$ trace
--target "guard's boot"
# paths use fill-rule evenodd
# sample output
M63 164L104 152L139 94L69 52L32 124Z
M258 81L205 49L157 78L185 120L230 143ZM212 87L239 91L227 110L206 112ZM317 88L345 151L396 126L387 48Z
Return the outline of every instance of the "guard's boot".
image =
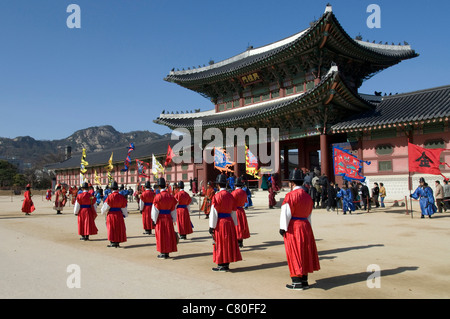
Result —
M292 283L291 284L287 284L286 287L287 289L298 290L302 290L304 289L303 286L301 279L301 277L291 277L292 281Z
M229 264L227 263L225 264L219 264L218 267L216 267L212 268L212 271L219 272L227 272L229 269Z
M301 281L303 288L303 289L307 289L309 288L308 279L308 275L304 275L301 277Z

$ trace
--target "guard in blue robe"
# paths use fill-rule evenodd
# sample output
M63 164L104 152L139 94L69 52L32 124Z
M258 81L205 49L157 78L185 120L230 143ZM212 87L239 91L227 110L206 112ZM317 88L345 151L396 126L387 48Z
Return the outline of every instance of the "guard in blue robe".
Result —
M229 186L231 190L234 190L235 188L235 177L236 176L232 175L231 176L227 178L227 181Z
M101 202L103 197L101 193L100 192L96 192L95 195L96 199L96 203L98 206Z
M244 206L244 209L248 209L248 208L253 206L252 200L251 197L251 192L247 186L243 186L245 187L242 187L242 191L243 190L246 192L247 196L247 201Z
M112 193L111 188L110 190L109 185L107 185L104 191L103 202L105 202L106 198Z
M120 188L119 194L123 195L124 197L128 198L129 192L127 188L126 190L123 184L122 184Z
M420 206L421 210L421 219L426 215L430 218L437 211L437 207L436 207L432 189L428 185L422 176L419 180L420 186L416 189L414 193L409 196L415 199L419 199Z
M351 214L352 211L355 211L355 206L353 202L353 198L351 190L348 187L347 183L345 183L343 187L339 191L336 196L339 198L342 198L343 214L346 214L347 210Z

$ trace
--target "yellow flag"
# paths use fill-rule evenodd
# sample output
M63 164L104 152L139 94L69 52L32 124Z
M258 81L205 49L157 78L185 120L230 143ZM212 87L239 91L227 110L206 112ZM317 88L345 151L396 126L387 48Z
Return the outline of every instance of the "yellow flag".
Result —
M152 172L156 178L157 176L158 178L158 173L160 173L164 174L164 168L161 163L159 163L156 159L156 158L152 153Z
M96 170L94 170L94 184L99 185L101 185L100 178L97 174Z
M86 151L83 147L81 161L81 166L80 170L82 174L85 174L87 171L86 166L90 165L89 164L86 160Z
M108 172L112 171L114 167L113 167L112 163L113 159L113 153L112 153L108 162L108 166L107 164L106 168Z

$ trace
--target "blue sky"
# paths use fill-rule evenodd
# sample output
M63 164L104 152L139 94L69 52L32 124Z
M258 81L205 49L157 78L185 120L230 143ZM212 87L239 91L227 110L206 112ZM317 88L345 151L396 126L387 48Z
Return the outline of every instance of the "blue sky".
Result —
M257 47L282 39L308 27L309 22L320 17L329 1L316 1L289 0L276 2L263 0L218 1L214 0L38 0L1 0L0 5L0 137L13 137L29 135L37 139L53 140L67 137L77 130L92 126L112 125L119 131L147 130L162 133L171 132L168 128L152 123L162 110L184 111L198 108L205 110L213 108L211 102L198 94L163 80L172 68L184 68L206 64L211 58L217 62L242 52L250 45ZM406 41L421 55L417 58L406 61L380 73L364 83L359 92L370 93L377 91L399 93L450 84L448 79L449 67L448 15L450 2L445 0L413 1L385 1L338 0L330 2L340 23L352 38L361 33L364 40L400 43ZM81 7L81 29L69 29L66 24L68 5L74 3ZM367 28L367 6L373 2L381 7L381 29Z

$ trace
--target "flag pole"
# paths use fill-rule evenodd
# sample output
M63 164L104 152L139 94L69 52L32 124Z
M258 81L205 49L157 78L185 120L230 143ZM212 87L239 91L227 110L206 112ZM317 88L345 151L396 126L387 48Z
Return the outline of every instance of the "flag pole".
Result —
M410 198L411 214L411 218L413 218L413 210L411 193L412 189L412 180L410 168L409 158L411 154L409 154L409 145L411 142L411 132L408 132L408 139L407 137L408 143L408 186L410 194ZM405 203L406 205L408 204L406 203Z
M412 180L411 173L409 170L408 175L408 183L410 195L410 199L411 213L411 218L413 218L413 210L411 193L412 189ZM408 204L406 203L405 203L406 205Z

